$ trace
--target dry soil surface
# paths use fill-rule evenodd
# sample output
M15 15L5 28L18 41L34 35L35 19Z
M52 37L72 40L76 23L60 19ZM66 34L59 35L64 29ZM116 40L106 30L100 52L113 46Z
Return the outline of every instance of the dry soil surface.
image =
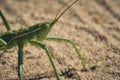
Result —
M97 66L96 70L84 71L82 71L82 66L75 52L70 44L62 42L48 41L44 41L45 44L47 44L51 52L51 54L56 65L62 80L120 80L120 0L80 0L66 12L54 26L49 35L54 36L56 36L68 38L72 40L76 43L79 50L86 61L86 62L89 68L90 67L94 65L98 65ZM23 28L25 28L40 22L51 21L53 20L57 12L60 8L62 6L71 2L73 0L0 0L0 8L6 17L10 25L13 30L17 30L22 27ZM46 54L44 50L40 48L27 44L25 48L24 49L24 80L56 80L56 79L53 73L53 70ZM0 80L17 80L17 47L14 48L7 51L1 51L0 54ZM6 32L6 30L3 23L1 19L0 20L0 31L2 32Z

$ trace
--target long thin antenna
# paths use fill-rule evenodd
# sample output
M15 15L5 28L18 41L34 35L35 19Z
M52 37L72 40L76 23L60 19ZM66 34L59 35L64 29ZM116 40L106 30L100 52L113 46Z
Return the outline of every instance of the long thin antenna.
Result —
M72 5L75 4L78 0L76 0L70 4L67 8L64 9L64 11L58 16L59 13L63 9L64 6L61 7L60 10L57 12L55 19L57 21ZM58 16L58 17L57 17Z
M58 11L55 17L55 19L56 19L59 13L66 5L63 5Z

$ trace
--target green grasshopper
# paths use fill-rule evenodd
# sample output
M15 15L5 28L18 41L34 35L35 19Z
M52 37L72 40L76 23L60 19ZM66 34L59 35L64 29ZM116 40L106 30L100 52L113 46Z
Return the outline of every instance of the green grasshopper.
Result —
M74 42L69 39L65 38L57 37L47 36L48 34L51 30L54 25L65 12L74 4L79 0L76 0L72 2L68 7L64 9L62 13L59 15L58 15L61 10L63 7L59 10L55 18L52 22L45 22L36 24L27 28L16 30L11 30L11 29L6 19L1 10L0 11L0 15L7 30L7 32L0 34L0 51L4 51L12 48L15 46L18 46L18 76L19 80L23 80L23 71L22 73L23 65L23 49L26 43L27 45L28 41L29 43L35 46L38 46L46 51L48 57L52 66L57 80L60 80L60 77L57 70L52 58L52 57L48 48L43 42L45 40L47 40L62 41L70 43L75 50L78 56L82 63L84 69L87 69L86 64L84 60L76 46Z

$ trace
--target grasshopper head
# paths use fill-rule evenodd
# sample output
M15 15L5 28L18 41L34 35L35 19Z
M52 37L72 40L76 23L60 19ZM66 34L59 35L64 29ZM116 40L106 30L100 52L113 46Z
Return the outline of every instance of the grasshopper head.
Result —
M64 8L62 7L66 7L64 6L63 5L57 13L56 16L53 21L45 25L49 27L50 30L54 25L60 18L70 7L78 1L79 0L76 0L70 4L69 5L68 7L64 9L61 13L59 12ZM60 13L60 15L58 14Z
M60 12L62 10L64 6L60 8L60 9L57 13L56 16L52 22L45 22L41 24L40 23L40 28L41 26L42 30L40 30L39 34L41 34L39 37L39 39L44 40L54 25L65 12L74 4L79 0L75 0L75 1L71 3L68 7L64 9L61 13ZM60 14L60 15L59 16L59 12Z

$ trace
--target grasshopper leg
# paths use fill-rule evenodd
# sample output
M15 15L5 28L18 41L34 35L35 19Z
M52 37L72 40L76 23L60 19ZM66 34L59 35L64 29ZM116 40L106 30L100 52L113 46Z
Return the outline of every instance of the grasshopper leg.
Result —
M7 44L7 42L2 39L0 39L0 46L6 46Z
M52 57L49 50L46 45L40 42L41 41L32 40L29 42L33 45L38 46L45 50L50 61L55 73L56 77L57 80L60 80L60 77L57 70L52 58Z
M60 37L56 37L48 36L46 39L48 40L59 41L67 42L71 44L78 56L82 63L83 67L84 70L88 70L87 65L86 67L86 63L82 56L77 48L75 43L69 39Z
M0 50L5 50L5 49L7 46L7 42L2 39L0 39Z
M23 49L24 45L20 40L18 43L18 50L19 48L18 53L18 74L19 80L23 80L23 70L22 72L23 66Z
M0 15L4 23L7 30L7 31L11 31L11 29L9 25L7 20L3 14L1 10L0 11Z

